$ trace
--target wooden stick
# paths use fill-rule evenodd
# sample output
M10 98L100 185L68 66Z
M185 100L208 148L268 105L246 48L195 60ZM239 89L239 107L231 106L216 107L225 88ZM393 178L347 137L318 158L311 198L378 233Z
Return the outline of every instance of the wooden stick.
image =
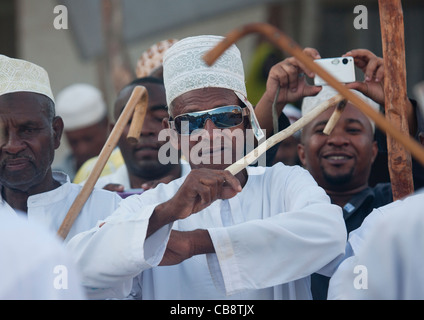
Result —
M100 153L95 165L88 178L70 208L58 231L58 235L63 239L66 238L75 220L86 202L92 191L104 167L116 145L124 129L134 112L135 107L141 98L146 90L143 86L140 86L135 87L129 100L119 118Z
M141 133L148 107L148 93L144 86L142 88L143 90L141 98L137 104L135 108L133 117L127 138L127 140L131 143L137 143L139 139Z
M340 118L347 104L347 102L345 99L342 103L338 104L327 123L323 131L324 134L329 135L330 135L335 126Z
M345 103L344 97L339 94L322 103L285 129L274 135L269 138L264 142L245 156L225 169L235 175L245 168L249 165L253 163L264 153L269 149L278 143L291 136L296 132L300 130L314 119L320 114L329 108L337 104L341 103Z
M294 56L306 66L310 70L314 72L327 82L327 83L341 94L349 101L375 122L376 126L391 136L402 145L424 166L424 149L421 144L410 137L409 134L405 134L394 128L390 122L381 114L375 110L358 96L352 92L315 62L310 57L303 53L302 49L292 40L285 35L275 27L265 23L253 23L231 32L214 48L207 53L203 58L207 64L212 65L221 54L234 43L244 36L251 33L260 33L267 37L270 41L290 54Z
M379 0L379 8L384 64L384 78L385 112L386 118L390 121L393 127L405 134L409 134L406 105L408 99L406 85L406 67L405 58L404 25L403 20L402 5L400 0ZM413 193L414 189L412 170L412 161L411 156L404 147L390 136L387 136L388 166L394 201Z

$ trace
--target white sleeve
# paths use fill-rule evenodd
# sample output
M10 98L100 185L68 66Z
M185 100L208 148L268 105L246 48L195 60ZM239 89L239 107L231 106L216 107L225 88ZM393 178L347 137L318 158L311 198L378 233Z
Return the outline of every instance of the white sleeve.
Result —
M415 300L424 298L424 275L422 271L424 266L424 255L422 250L424 243L424 221L421 208L424 199L424 195L410 197L405 200L395 202L375 210L371 214L383 214L385 219L380 219L368 230L368 234L361 246L356 250L355 255L343 261L331 279L329 284L328 299L393 300Z
M28 220L19 216L4 216L0 215L0 257L1 261L0 268L0 300L81 300L86 299L80 280L80 276L72 258L64 247L63 242L54 234L43 225Z
M282 212L262 220L251 220L234 226L208 229L215 248L215 254L209 255L208 260L210 270L219 285L219 278L223 282L226 294L233 294L245 289L260 289L285 283L302 278L322 269L339 256L344 254L347 236L341 208L331 204L328 196L323 189L319 187L309 174L293 171L294 176L288 177L289 184L284 187L286 191L279 194L274 194L270 201L285 201L287 212Z
M83 283L89 297L97 299L108 298L126 298L131 291L132 279L144 270L158 265L162 259L170 233L172 225L166 225L145 240L150 217L156 206L152 204L145 205L137 195L121 201L118 209L110 216L91 230L78 234L69 241L67 246L76 260L77 266L81 269Z

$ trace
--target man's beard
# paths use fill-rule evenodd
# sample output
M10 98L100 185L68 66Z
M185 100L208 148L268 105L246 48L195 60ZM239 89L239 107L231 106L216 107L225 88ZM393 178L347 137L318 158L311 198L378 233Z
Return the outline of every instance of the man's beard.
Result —
M328 174L324 169L323 174L323 176L325 180L328 184L339 186L345 185L351 181L353 177L353 173L354 169L353 167L350 171L350 172L340 175L332 175Z

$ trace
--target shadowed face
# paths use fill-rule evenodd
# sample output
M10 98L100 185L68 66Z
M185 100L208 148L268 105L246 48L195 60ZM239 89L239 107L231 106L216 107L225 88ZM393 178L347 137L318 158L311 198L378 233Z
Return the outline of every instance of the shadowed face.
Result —
M75 158L76 164L76 168L79 168L88 160L99 155L108 137L109 132L108 121L106 116L102 121L84 128L68 131L65 132L66 137L69 145Z
M53 118L53 111L49 111L52 103L49 98L39 94L22 92L0 96L0 124L2 131L0 154L0 183L7 188L25 191L43 184L49 171L54 158L54 151L60 146L60 140L63 128L63 123L60 117Z
M323 131L334 109L333 107L324 112L316 118L302 130L302 136L298 151L301 162L312 175L320 186L327 190L351 190L367 184L372 164L377 154L377 145L374 140L372 127L369 120L362 112L348 102L346 107L332 132L329 136L325 135Z
M131 121L126 126L122 134L118 144L126 164L128 171L134 175L148 179L154 179L162 176L171 170L171 166L162 164L159 160L159 150L166 141L158 141L159 133L163 128L162 124L163 120L168 118L168 112L166 108L166 101L165 90L163 84L157 83L142 83L148 92L148 107L141 132L140 138L136 144L129 143L126 138L130 129ZM115 104L115 117L117 120L129 99L136 85L122 89Z

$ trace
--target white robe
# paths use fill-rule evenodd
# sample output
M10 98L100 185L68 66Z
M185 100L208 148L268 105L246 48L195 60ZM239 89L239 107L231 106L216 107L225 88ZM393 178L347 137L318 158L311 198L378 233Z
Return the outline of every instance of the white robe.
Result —
M23 217L4 214L0 214L0 300L32 300L85 299L86 297L80 282L80 276L76 269L75 265L62 243L55 235L50 233L44 226L29 221Z
M71 183L69 178L66 174L59 172L54 172L53 176L55 180L61 183L61 186L53 190L35 195L29 197L27 201L28 210L26 215L28 220L37 222L45 226L51 231L56 233L59 229L66 215L83 186ZM88 230L95 226L98 221L104 219L108 216L117 208L121 198L115 193L99 189L94 189L72 226L65 240L66 242L77 233ZM0 215L10 215L14 216L18 214L4 199L0 198Z
M424 215L422 207L424 203L424 193L419 193L373 210L364 221L361 226L349 235L349 243L350 253L340 265L330 280L328 295L328 299L368 299L375 300L424 299Z
M122 201L117 211L109 217L101 228L94 228L73 238L68 245L82 271L84 285L89 289L90 298L125 298L132 287L132 278L138 276L134 281L132 293L136 298L151 299L311 299L309 275L320 270L326 274L325 267L344 252L347 237L341 207L331 204L328 196L307 171L299 167L289 167L279 163L271 168L255 167L248 168L248 180L241 193L229 200L218 200L202 211L162 228L145 240L149 219L157 204L168 201L177 191L186 177L161 185L140 195L132 196ZM162 259L171 228L182 231L207 228L217 253L195 256L176 266L156 267Z

